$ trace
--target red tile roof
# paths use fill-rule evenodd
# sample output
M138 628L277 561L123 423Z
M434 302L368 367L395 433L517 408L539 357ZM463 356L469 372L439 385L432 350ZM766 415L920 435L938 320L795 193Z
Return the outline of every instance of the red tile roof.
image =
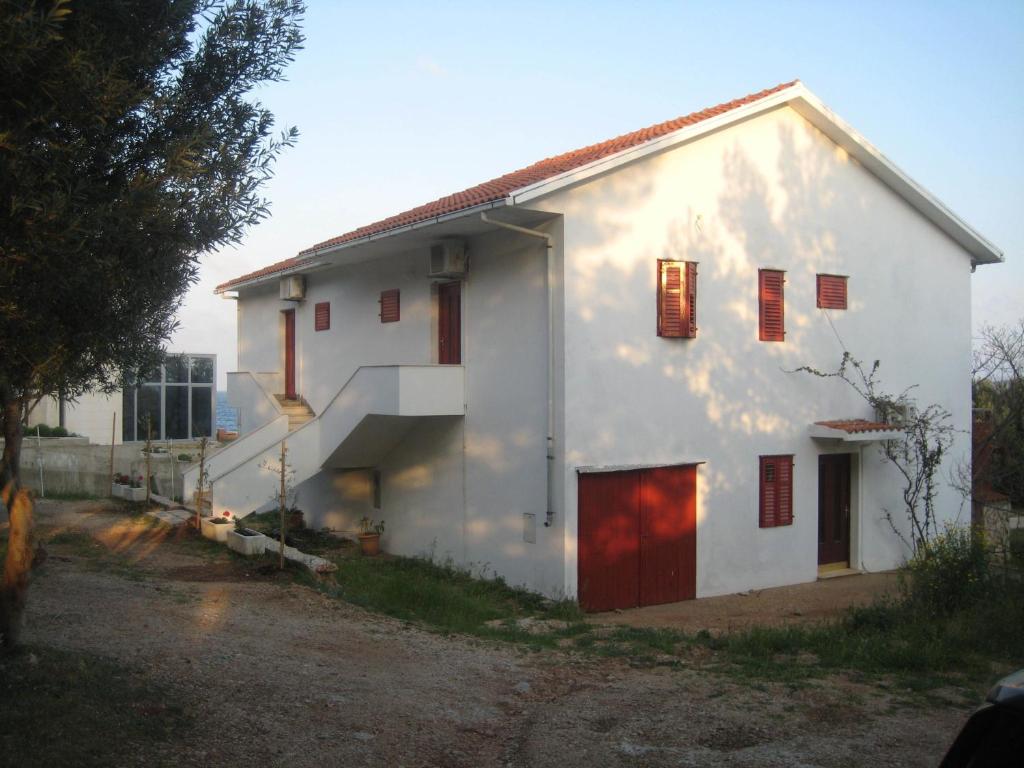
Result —
M546 159L470 188L373 223L305 249L296 256L244 275L217 286L217 292L251 280L298 266L312 259L312 254L326 248L453 213L506 198L512 192L583 166L765 98L794 85L800 81L792 81L741 98L664 122L602 142Z
M844 431L851 434L878 431L892 431L899 428L884 422L871 421L862 419L847 419L845 420L819 421L814 423L818 425L838 430Z

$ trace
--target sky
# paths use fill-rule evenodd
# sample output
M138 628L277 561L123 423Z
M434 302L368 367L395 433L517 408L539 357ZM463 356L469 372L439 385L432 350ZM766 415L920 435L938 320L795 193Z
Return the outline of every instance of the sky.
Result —
M974 326L1008 324L1024 316L1024 0L957 2L654 2L378 3L307 0L306 43L284 81L261 89L255 96L276 115L278 127L298 126L300 141L280 157L275 177L265 188L272 216L249 232L240 245L203 256L200 279L185 299L170 350L218 354L219 388L236 365L235 303L212 295L215 285L294 254L310 245L545 158L798 78L910 176L1004 252L1006 264L980 267L972 279Z

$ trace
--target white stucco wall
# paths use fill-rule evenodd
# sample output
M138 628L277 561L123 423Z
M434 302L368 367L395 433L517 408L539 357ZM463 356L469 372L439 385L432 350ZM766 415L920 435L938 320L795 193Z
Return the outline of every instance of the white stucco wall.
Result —
M546 408L547 315L545 285L546 255L540 241L502 232L470 239L471 266L462 287L462 360L466 377L466 416L462 419L436 419L418 426L381 464L385 502L379 516L389 521L384 543L391 551L449 558L460 565L550 594L563 594L561 515L551 529L543 526L546 507ZM536 542L524 542L524 514L534 514ZM436 358L436 326L426 335L427 353ZM422 322L425 316L417 313L409 321ZM424 254L419 279L427 269ZM403 324L406 319L403 290Z
M576 583L576 467L700 461L696 593L701 596L814 580L817 567L817 455L832 449L807 437L808 424L819 419L873 416L844 384L786 372L803 365L833 370L842 358L841 338L851 353L869 363L881 359L884 389L897 393L910 386L921 403L939 402L952 412L954 425L963 431L951 453L950 462L968 457L970 400L970 264L964 251L790 109L784 108L556 194L533 206L564 214L565 262L565 585L574 594ZM884 508L900 512L898 486L873 447L864 449L860 510L854 510L854 564L872 570L896 566L904 553L881 516ZM699 261L697 339L663 339L656 336L656 259ZM758 455L794 453L794 525L775 529L758 529ZM786 342L758 342L757 268L786 269ZM815 273L849 274L849 310L827 312L815 308ZM938 501L943 517L953 518L961 511L960 498L945 486Z
M364 514L387 521L384 545L397 554L433 554L553 595L576 594L577 467L700 462L698 481L697 595L706 596L813 580L817 574L817 458L825 452L853 453L851 564L870 571L896 566L906 554L882 517L886 509L901 514L898 481L875 447L828 444L808 438L808 424L821 419L873 416L862 401L840 382L789 372L803 364L832 370L846 348L865 362L881 359L883 388L895 394L912 385L918 401L948 407L959 435L942 474L969 455L970 265L964 251L793 111L780 109L529 204L558 216L546 226L555 238L555 501L553 526L545 529L546 317L544 246L535 239L503 232L470 238L471 268L463 286L463 362L466 373L466 416L420 421L381 462L383 506L373 511L364 476L325 471L305 481L302 504L310 524L344 529ZM242 291L239 303L239 369L271 373L283 370L281 308L296 307L297 387L318 414L360 365L426 364L437 360L436 286L427 278L427 232L423 247L307 275L307 300L297 305L277 300L277 284ZM656 259L699 261L698 338L687 340L656 337ZM794 454L794 524L776 529L758 529L758 456ZM786 270L786 342L758 342L757 268ZM826 312L815 308L815 274L849 274L849 310ZM401 288L401 322L380 324L377 297L388 288ZM951 520L964 510L958 494L944 486L938 499L941 515ZM312 312L317 301L331 301L331 330L314 332ZM524 542L523 514L535 514L536 543Z
M377 511L346 475L344 492L339 491L340 474L328 469L299 484L300 503L310 524L346 530L365 514L387 522L383 545L391 552L413 555L429 554L551 594L563 594L562 515L555 515L555 526L544 528L546 506L547 312L545 285L546 254L542 241L503 231L469 238L470 270L462 285L462 354L466 386L466 416L429 418L418 423L380 464L383 504ZM370 261L308 274L305 302L280 302L275 287L243 290L239 299L239 370L279 371L283 366L281 309L296 309L296 373L298 390L318 415L360 366L429 364L437 361L436 283L428 278L428 246ZM382 289L401 289L401 321L380 323L378 299ZM314 305L322 300L331 302L331 329L314 331ZM221 481L215 495L247 504L244 491L231 491ZM536 542L524 542L524 514L534 515ZM258 470L236 473L258 484ZM256 412L242 415L242 423L258 423ZM240 396L236 406L259 399Z

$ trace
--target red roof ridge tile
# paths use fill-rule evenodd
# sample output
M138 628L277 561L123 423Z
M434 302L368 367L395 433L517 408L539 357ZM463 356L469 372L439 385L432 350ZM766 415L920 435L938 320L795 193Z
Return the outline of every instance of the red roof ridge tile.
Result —
M577 149L545 158L525 167L364 226L314 245L299 252L297 256L277 262L218 285L217 293L248 281L299 266L312 260L312 255L321 250L348 242L500 200L517 190L543 181L661 137L719 115L761 100L798 84L800 80L794 80L743 97Z

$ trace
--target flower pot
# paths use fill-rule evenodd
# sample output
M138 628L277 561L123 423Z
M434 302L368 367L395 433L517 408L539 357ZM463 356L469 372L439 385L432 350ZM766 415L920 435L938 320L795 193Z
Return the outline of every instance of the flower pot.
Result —
M267 537L260 533L249 529L235 530L228 531L226 540L229 548L243 555L248 556L262 555L266 551Z
M146 497L146 488L125 487L124 492L124 498L125 498L131 501L145 501Z
M380 550L380 534L374 533L361 533L359 537L360 546L362 554L368 556L374 556L378 554Z
M127 487L122 485L118 483L112 483L111 490L111 496L114 498L125 498L125 491Z
M287 520L287 529L292 530L302 529L305 527L304 518L304 513L300 510L291 510L288 515Z
M201 527L202 535L206 538L222 543L226 542L228 534L233 528L233 524L222 518L203 518L201 521Z

